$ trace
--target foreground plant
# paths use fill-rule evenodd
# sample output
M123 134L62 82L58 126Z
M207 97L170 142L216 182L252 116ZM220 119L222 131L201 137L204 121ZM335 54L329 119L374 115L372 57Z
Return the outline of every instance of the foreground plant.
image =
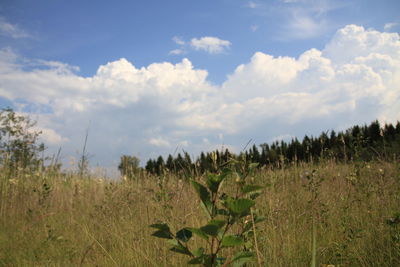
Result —
M236 171L231 168L225 169L218 174L208 174L205 185L192 180L190 181L200 199L200 204L204 211L208 219L208 223L199 228L189 227L185 227L181 229L174 234L167 223L159 223L150 225L150 227L157 229L152 236L167 239L172 246L170 250L191 257L187 264L200 264L204 266L226 266L229 264L236 266L241 266L247 262L253 261L255 257L254 251L258 253L256 236L255 225L264 219L257 216L254 209L255 203L255 199L259 196L263 186L247 183L246 180L257 166L257 164L251 164L246 168L242 168ZM189 247L189 242L193 235L200 237L206 241L206 247L199 247L194 249ZM229 191L222 192L222 186L229 177L235 179L234 187L231 194ZM223 257L222 251L230 248L236 252L233 256ZM237 166L241 164L237 162L231 162L233 167L234 163ZM258 254L257 256L259 264L261 264L261 260Z

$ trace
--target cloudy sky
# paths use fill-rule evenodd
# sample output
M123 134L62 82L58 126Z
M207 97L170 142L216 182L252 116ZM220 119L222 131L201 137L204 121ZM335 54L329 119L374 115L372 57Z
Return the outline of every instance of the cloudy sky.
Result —
M195 157L201 152L225 146L237 152L251 139L256 144L306 135L317 135L322 131L344 129L355 124L363 124L378 119L382 122L395 122L400 119L400 0L201 0L94 1L62 0L1 0L0 5L0 107L10 107L35 119L50 153L61 147L64 161L78 157L83 145L86 130L89 129L88 148L91 164L108 167L117 166L121 154L133 154L139 156L144 164L148 158L186 150Z

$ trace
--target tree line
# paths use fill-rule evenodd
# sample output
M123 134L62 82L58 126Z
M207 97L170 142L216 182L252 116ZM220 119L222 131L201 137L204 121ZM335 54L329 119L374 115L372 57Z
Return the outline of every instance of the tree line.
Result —
M232 159L243 159L248 163L257 163L259 167L267 166L274 168L280 168L289 164L297 164L301 162L318 162L324 159L333 159L340 162L353 161L357 160L362 161L370 161L376 159L390 159L398 157L400 150L400 123L382 125L376 120L368 125L358 126L354 126L344 131L337 132L333 131L324 132L316 137L306 135L301 141L294 137L290 142L282 141L276 141L270 144L266 143L256 146L255 144L248 149L238 154L233 153L227 149L221 151L217 150L210 152L201 152L197 158L193 159L187 152L179 153L175 156L170 154L165 160L161 155L155 159L149 159L144 168L149 173L156 175L160 175L166 172L170 172L184 175L201 174L208 172L214 172L226 164ZM139 164L138 159L133 156L128 156L125 155L121 157L120 172L124 175L130 174L126 170L129 165L129 160L136 160L135 165L137 170Z
M332 159L340 162L355 161L370 161L375 159L386 160L399 158L400 146L400 122L382 125L376 120L368 125L354 126L344 131L337 132L333 131L324 132L316 137L306 135L301 141L294 137L290 142L282 141L276 141L270 144L264 143L258 146L254 144L248 149L236 154L227 149L208 152L201 152L197 158L193 158L185 151L174 156L170 154L165 160L161 155L155 159L149 159L144 168L140 168L140 160L136 156L122 155L120 163L118 167L123 177L130 179L145 171L150 174L161 175L168 172L186 176L199 175L209 172L216 172L233 159L249 164L256 163L261 167L281 168L290 164L297 164L303 162L318 162L325 159ZM45 149L44 144L39 142L38 138L41 133L34 130L35 123L26 116L15 113L12 109L1 109L0 114L0 167L4 170L14 173L21 171L31 171L46 168L44 161L51 159L50 167L60 170L61 164L58 160L58 156L51 158L45 157L43 153ZM88 164L80 164L86 169ZM82 161L87 159L82 155Z

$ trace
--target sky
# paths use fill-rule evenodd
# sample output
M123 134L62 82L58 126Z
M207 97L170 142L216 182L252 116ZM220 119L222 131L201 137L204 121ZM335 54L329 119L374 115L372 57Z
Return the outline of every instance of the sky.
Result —
M322 131L343 130L356 124L365 124L377 119L384 124L400 121L400 0L266 0L262 1L232 0L169 0L126 1L28 0L1 0L0 5L0 108L8 107L37 121L36 129L42 131L41 140L46 144L48 153L54 153L61 147L63 161L68 164L79 158L87 130L88 134L87 148L91 165L115 169L122 154L138 156L143 164L150 158L186 151L195 158L201 152L224 147L239 153L248 142L259 144L309 135L319 135Z

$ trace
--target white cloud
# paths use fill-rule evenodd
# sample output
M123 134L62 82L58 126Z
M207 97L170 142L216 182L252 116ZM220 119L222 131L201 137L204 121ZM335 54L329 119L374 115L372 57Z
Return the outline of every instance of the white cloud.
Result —
M279 7L275 12L279 13L281 21L278 33L278 39L289 41L296 39L308 39L323 35L332 29L332 28L337 22L330 20L329 12L346 7L349 3L345 1L319 0L283 0L284 5L280 5Z
M173 40L174 42L179 45L185 45L185 42L181 37L175 36L174 35Z
M286 40L301 39L307 39L315 37L321 35L327 28L328 23L326 19L321 10L315 7L311 8L297 8L289 8L285 15L287 17L285 22L282 24L281 31L278 35L280 39Z
M211 54L216 54L224 52L227 49L231 46L230 42L226 40L222 40L216 37L210 37L206 36L199 39L195 38L192 39L190 45L196 50L202 50L207 52Z
M177 55L186 54L188 50L192 49L205 51L211 54L217 54L222 53L231 46L230 42L226 40L222 40L216 37L208 37L196 38L192 38L190 42L186 42L180 37L174 36L173 41L180 47L177 49L171 50L168 55Z
M185 53L185 51L181 49L176 49L172 50L168 53L171 55L180 55Z
M34 129L41 132L40 137L40 139L46 144L52 145L56 145L60 146L61 145L69 140L68 138L62 136L52 129L46 128L37 127Z
M252 32L254 32L258 30L259 29L259 25L252 25L250 28Z
M282 135L274 137L269 141L273 142L288 141L290 141L290 140L295 138L296 137L289 134L284 134L286 135Z
M170 147L170 143L166 140L161 137L157 137L159 138L152 138L148 140L149 144L159 147Z
M321 20L319 21L318 21L311 16L310 16L306 14L294 14L292 20L289 24L288 27L292 38L299 39L305 39L314 37L320 35L321 31L323 30L325 26L325 22Z
M246 6L247 7L253 9L255 9L259 7L260 5L258 3L251 1L249 1Z
M365 57L373 53L377 53L383 55L389 55L397 59L400 55L399 35L396 33L383 33L373 30L365 30L363 27L355 25L347 25L347 26L337 31L330 43L327 44L324 50L324 55L332 60L336 63L351 63L358 57Z
M32 36L26 32L17 25L9 23L5 18L0 16L0 35L1 35L9 37L16 39L23 38L28 38Z
M311 133L317 134L324 130L340 128L357 123L367 123L375 119L393 122L400 119L400 42L398 33L384 33L349 24L337 32L322 50L311 49L296 57L275 57L262 52L256 52L248 62L238 66L221 86L212 86L207 79L207 71L194 68L187 58L176 64L166 62L150 64L146 67L138 68L124 58L98 67L97 73L91 77L82 77L74 72L74 68L61 63L40 61L45 66L25 68L26 61L22 61L11 49L0 50L0 97L18 104L22 99L25 107L31 105L30 111L39 121L39 127L46 130L45 138L55 149L62 143L64 153L72 155L81 149L86 129L90 122L88 150L95 157L91 160L106 163L112 158L117 160L121 154L138 154L144 162L149 157L173 153L174 148L184 146L189 153L195 155L202 150L221 147L222 137L225 147L242 148L251 137L260 143L278 136L299 136Z
M169 52L169 55L181 55L186 53L186 43L181 37L175 36L171 39L180 47L178 49L174 49Z
M384 25L384 29L385 31L389 31L391 30L395 27L399 25L399 23L393 22L389 22L391 23L387 23Z

